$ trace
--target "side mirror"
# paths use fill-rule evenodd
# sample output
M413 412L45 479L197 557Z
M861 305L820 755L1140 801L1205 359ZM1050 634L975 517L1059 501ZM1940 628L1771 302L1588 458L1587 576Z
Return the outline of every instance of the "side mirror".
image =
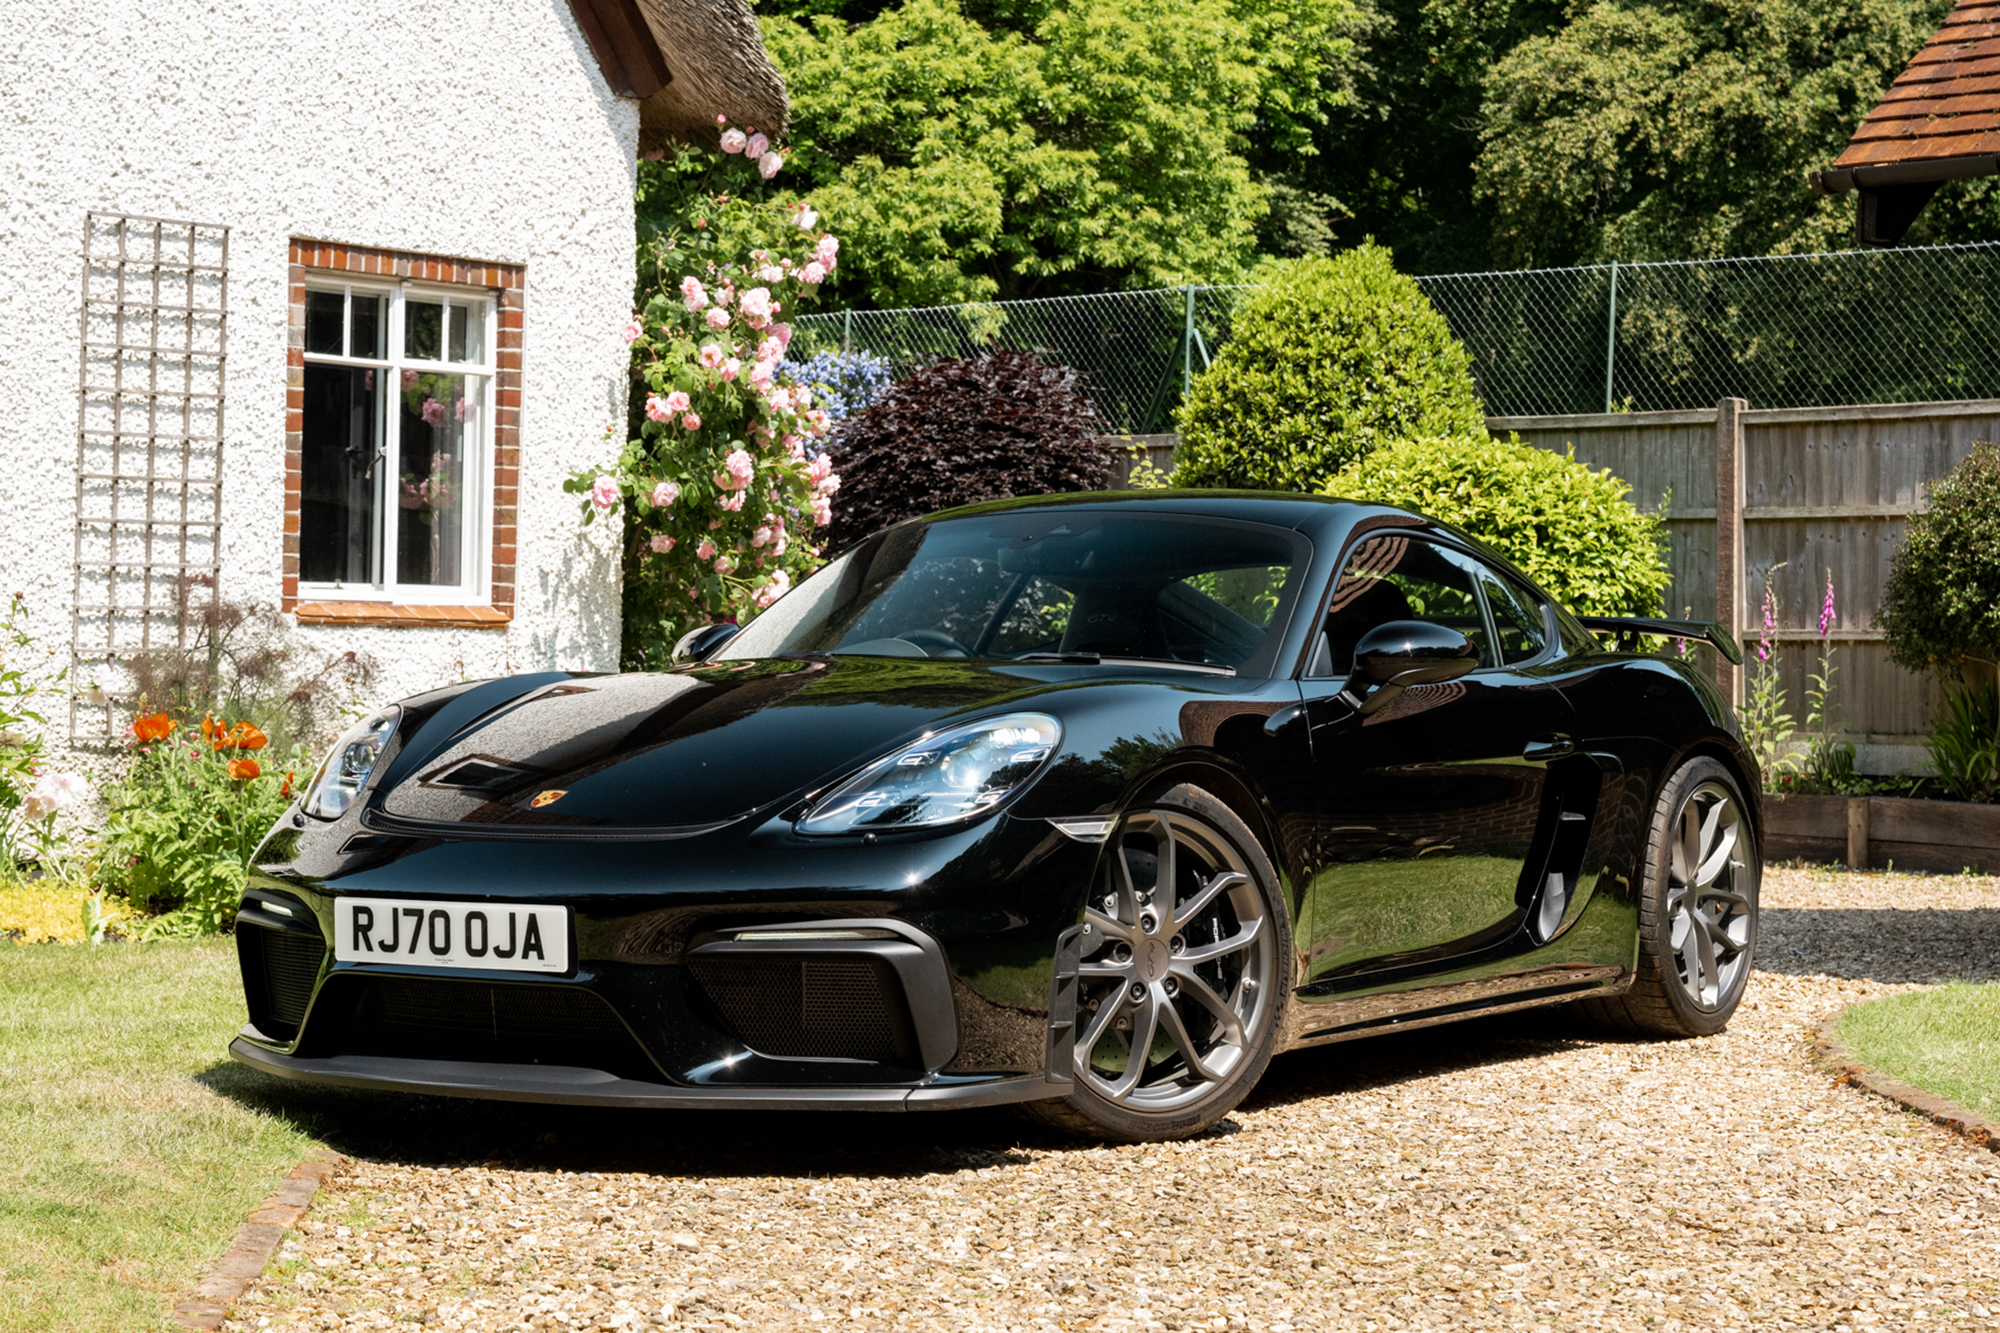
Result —
M677 641L671 660L677 664L706 661L739 632L740 626L728 623L718 623L700 627L685 634Z
M1358 699L1367 686L1377 687L1358 707L1363 715L1374 712L1409 687L1454 680L1479 666L1478 650L1464 634L1448 627L1425 622L1404 620L1386 623L1368 631L1356 645L1353 671L1347 692Z

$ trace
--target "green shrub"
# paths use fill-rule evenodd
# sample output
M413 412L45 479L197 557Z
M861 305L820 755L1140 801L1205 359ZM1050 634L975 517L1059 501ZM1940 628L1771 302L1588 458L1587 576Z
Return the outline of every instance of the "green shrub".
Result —
M1393 439L1472 434L1485 428L1465 351L1413 280L1395 271L1388 250L1368 244L1334 257L1275 262L1259 270L1260 288L1246 297L1232 316L1231 337L1195 383L1179 414L1180 442L1173 485L1307 491L1318 489L1340 469Z
M148 934L190 935L219 931L232 919L244 887L251 855L312 771L313 757L302 748L272 755L261 732L253 726L178 728L162 714L140 719L134 728L140 739L126 777L108 792L109 813L99 874L108 887L123 892L136 910L165 913Z
M1950 474L1929 486L1927 510L1910 519L1904 541L1894 554L1879 616L1893 661L1907 669L1950 677L1970 661L1990 669L2000 661L2000 447L1982 442Z
M1656 615L1668 580L1661 520L1637 509L1628 498L1629 486L1608 470L1594 471L1568 457L1518 441L1488 439L1482 436L1401 441L1386 445L1341 472L1324 489L1345 498L1398 505L1456 526L1507 558L1566 607L1581 615Z

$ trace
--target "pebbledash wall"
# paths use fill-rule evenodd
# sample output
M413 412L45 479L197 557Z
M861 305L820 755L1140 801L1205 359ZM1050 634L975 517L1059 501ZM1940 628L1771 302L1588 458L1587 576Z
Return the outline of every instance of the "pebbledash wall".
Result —
M180 219L229 228L220 557L223 596L277 606L287 598L288 460L288 390L296 381L295 260L351 253L357 266L399 256L459 261L460 280L491 279L502 313L496 423L503 426L492 531L513 530L484 606L404 616L302 606L300 633L325 650L361 649L382 664L377 694L389 699L451 681L535 668L613 669L618 652L620 580L609 525L584 530L560 479L599 458L605 428L623 417L621 325L630 312L637 104L612 95L564 0L421 0L298 7L239 0L165 0L144 6L29 0L10 9L12 37L0 59L0 538L0 594L22 593L52 666L68 659L76 559L80 313L87 214Z

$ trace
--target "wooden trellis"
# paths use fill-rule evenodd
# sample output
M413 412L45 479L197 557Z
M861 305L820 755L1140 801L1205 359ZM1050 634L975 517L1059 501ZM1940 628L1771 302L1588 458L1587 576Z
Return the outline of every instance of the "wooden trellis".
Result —
M125 665L134 655L161 649L187 650L199 637L199 623L219 583L229 228L217 225L93 212L86 217L80 330L70 731L71 742L106 743L121 737L131 702Z

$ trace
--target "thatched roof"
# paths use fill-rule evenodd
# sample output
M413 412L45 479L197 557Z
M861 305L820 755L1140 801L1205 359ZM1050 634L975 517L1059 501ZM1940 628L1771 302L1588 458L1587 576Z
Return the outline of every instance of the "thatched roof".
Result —
M726 115L731 126L757 129L775 137L787 124L789 108L783 81L764 49L754 16L743 0L570 0L572 10L614 92L641 100L640 148L645 151L678 142L712 141L717 136L716 115Z

